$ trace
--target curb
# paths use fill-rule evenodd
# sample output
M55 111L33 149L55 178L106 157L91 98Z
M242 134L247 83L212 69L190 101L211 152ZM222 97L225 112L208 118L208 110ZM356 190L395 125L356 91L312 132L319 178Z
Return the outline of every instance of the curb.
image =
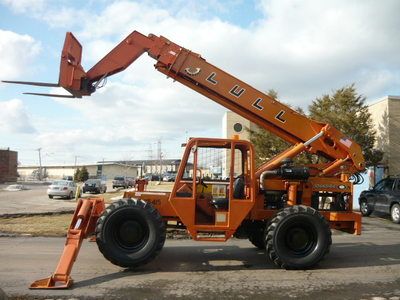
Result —
M52 212L47 212L29 213L22 213L4 214L0 214L0 218L17 218L21 217L40 216L54 215L67 214L74 213L75 209L70 209L68 210L64 210Z

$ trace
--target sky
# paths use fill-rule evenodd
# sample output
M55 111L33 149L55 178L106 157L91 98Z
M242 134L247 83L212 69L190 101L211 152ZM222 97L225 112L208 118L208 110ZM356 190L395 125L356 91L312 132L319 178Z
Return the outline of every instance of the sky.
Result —
M126 36L136 30L146 35L150 33L164 36L176 43L197 53L211 63L262 91L275 89L278 93L280 101L306 109L314 99L344 86L354 83L358 92L366 97L368 103L388 95L400 95L400 17L400 1L337 0L333 1L301 0L236 0L228 1L204 0L102 1L0 0L0 80L17 80L57 82L60 55L66 31L72 31L83 46L83 67L88 70ZM53 89L0 83L0 147L17 151L21 165L37 165L40 147L43 165L93 163L100 161L156 158L157 142L161 141L163 158L180 158L182 151L181 145L189 137L222 137L222 119L225 108L155 71L151 57L144 55L125 71L108 79L107 85L91 96L80 99L62 99L22 95L22 92L63 92Z

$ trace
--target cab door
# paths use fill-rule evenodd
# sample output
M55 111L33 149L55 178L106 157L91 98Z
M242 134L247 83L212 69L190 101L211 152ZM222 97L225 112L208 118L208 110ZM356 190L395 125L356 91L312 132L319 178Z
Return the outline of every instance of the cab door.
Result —
M395 196L394 186L395 184L395 179L391 178L386 178L377 184L375 188L374 187L375 197L374 210L387 213L389 210L391 198Z
M174 187L169 200L171 205L194 239L199 240L204 239L201 234L208 236L207 240L217 240L210 237L210 233L221 233L221 240L225 240L233 234L254 205L255 194L254 165L253 149L251 144L245 141L222 139L199 139L191 139L187 146L179 169Z

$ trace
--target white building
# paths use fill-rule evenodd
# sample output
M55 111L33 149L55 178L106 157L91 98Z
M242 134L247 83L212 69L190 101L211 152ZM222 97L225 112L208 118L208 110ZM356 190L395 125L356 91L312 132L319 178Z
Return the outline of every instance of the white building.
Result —
M124 176L137 177L140 173L140 168L136 166L118 163L96 163L98 164L78 165L56 165L42 166L42 177L46 177L50 179L60 179L69 176L73 176L77 168L82 168L84 165L87 169L90 177L104 177L107 179L112 179L116 176ZM36 165L34 166L18 166L18 173L21 180L37 179L32 177L35 177L38 173L40 167Z
M400 175L400 96L395 96L389 95L378 100L369 105L369 111L371 115L377 135L376 136L376 147L384 152L384 157L380 165L375 171L374 177L378 180L383 177L391 175Z

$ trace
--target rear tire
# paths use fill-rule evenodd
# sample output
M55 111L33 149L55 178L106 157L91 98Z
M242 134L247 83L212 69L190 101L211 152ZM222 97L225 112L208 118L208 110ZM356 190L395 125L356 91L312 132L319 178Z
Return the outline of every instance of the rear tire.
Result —
M329 251L332 242L331 235L331 231L328 223L323 216L320 215L318 211L310 207L300 205L296 206L288 207L280 211L272 220L267 230L266 241L266 249L269 257L277 266L287 269L307 269L317 264Z
M399 224L400 224L400 205L398 204L393 204L391 208L391 219L394 223Z
M99 249L107 260L116 265L127 268L133 268L147 263L154 259L159 253L163 247L166 236L166 231L165 224L158 212L151 204L141 200L131 199L129 198L120 200L109 205L97 222L96 229L96 241Z
M266 248L265 241L266 227L266 223L264 222L258 222L253 225L249 234L249 241L256 247L261 250L265 249Z

